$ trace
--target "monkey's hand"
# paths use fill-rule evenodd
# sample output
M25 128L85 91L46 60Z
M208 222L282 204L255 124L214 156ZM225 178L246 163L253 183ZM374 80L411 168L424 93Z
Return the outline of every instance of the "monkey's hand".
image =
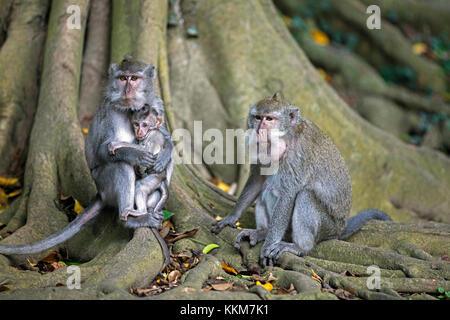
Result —
M112 142L107 145L108 153L111 155L115 155L115 151L118 147L118 142Z
M241 241L242 243L243 238L248 238L251 246L254 246L265 239L267 233L266 229L259 230L251 229L245 229L240 232L236 238L234 245L235 249L240 249Z
M298 256L301 256L307 253L295 244L281 241L281 242L271 244L267 246L265 245L262 247L260 255L260 263L263 267L267 266L273 266L276 261L280 258L281 254L285 252L289 252L294 254Z
M222 219L215 222L211 230L212 232L217 234L221 232L224 227L229 226L235 228L236 228L236 225L235 225L238 219L230 215L226 216L228 217L222 218Z
M162 223L164 219L164 214L162 210L159 211L157 213L156 210L153 214L153 216L155 220L160 222L160 228L157 229L162 229Z
M156 157L152 153L144 151L129 147L123 147L115 150L115 154L114 156L117 160L126 162L133 166L137 165L145 167L151 167L154 165Z

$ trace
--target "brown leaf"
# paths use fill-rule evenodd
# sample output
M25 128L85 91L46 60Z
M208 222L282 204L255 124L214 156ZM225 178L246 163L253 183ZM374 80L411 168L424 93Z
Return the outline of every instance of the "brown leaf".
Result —
M0 189L0 210L3 210L7 208L8 206L8 197L5 192L1 187Z
M159 232L160 234L163 239L167 237L166 236L169 234L170 228L170 222L167 221L167 220L163 223L163 227ZM167 222L169 223L166 223Z
M291 294L295 294L298 292L295 289L294 285L291 283L289 288L288 289L282 288L276 288L276 294L288 294L293 295Z
M60 259L61 261L61 256L60 254L56 252L53 252L41 260L42 262L49 263L51 264L59 261Z
M0 292L7 291L11 289L3 285L0 285Z
M175 233L174 235L170 235L168 239L166 240L170 243L173 243L179 240L184 238L193 236L196 234L200 227L197 227L197 228L187 231L180 233Z
M221 283L217 284L211 284L212 288L217 291L223 291L231 289L233 285L232 283Z
M168 278L169 282L173 282L177 280L181 275L181 272L178 270L174 270L172 271L168 274Z
M272 281L276 281L277 279L278 278L274 277L272 273L269 273L269 275L267 281L270 281L268 282Z
M344 276L348 276L355 277L355 275L349 271L347 270L345 270L340 273L340 274Z

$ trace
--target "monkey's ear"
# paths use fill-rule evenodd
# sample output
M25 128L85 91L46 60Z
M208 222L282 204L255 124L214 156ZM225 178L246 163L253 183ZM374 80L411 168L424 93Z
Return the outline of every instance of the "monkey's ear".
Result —
M125 54L122 61L124 62L128 62L132 60L133 59L131 55L130 54L126 54L126 56Z
M300 113L298 108L290 108L289 111L289 119L291 126L294 126L298 124L300 119Z
M108 73L109 76L113 76L117 71L118 67L117 64L113 63L112 63L109 68Z
M156 119L157 123L156 124L156 128L160 128L163 122L163 120L162 116L157 116Z
M272 100L276 101L277 102L281 101L282 98L280 92L274 92L276 93L272 96Z
M147 65L144 69L144 74L145 72L152 81L155 80L156 76L156 72L155 69L156 69L155 67L151 65Z

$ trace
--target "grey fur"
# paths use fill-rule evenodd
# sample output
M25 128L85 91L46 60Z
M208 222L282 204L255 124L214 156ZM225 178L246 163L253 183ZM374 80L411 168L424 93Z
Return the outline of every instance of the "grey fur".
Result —
M364 223L373 218L391 220L384 212L372 210L352 218L346 226L352 203L351 179L344 159L330 138L309 120L302 118L296 109L277 94L272 97L264 99L252 106L249 115L248 124L249 128L256 128L252 118L258 114L272 114L279 117L279 130L285 132L282 138L286 144L286 149L280 160L278 172L268 177L259 175L259 165L252 165L250 176L231 214L216 223L212 230L217 233L227 226L234 226L241 215L258 196L255 208L256 230L248 229L242 231L235 240L235 247L240 249L240 242L245 238L249 238L251 246L264 240L259 262L263 265L273 265L274 261L284 252L290 252L299 255L307 254L320 241L351 235L359 229Z

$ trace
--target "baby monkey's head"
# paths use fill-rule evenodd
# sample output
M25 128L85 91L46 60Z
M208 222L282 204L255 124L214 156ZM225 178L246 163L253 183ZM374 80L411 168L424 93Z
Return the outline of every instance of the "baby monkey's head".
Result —
M136 139L140 141L145 139L151 131L159 129L163 121L162 116L159 116L157 110L146 103L141 109L135 111L131 111L131 121L135 135Z

